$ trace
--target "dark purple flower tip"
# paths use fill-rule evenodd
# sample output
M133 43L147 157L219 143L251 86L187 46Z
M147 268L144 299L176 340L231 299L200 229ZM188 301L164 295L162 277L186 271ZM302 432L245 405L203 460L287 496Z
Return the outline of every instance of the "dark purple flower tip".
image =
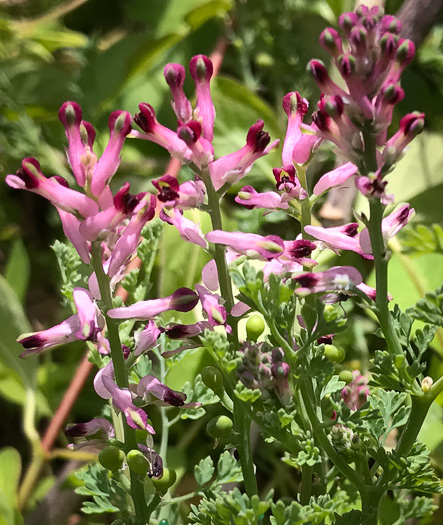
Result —
M327 51L333 53L341 49L341 40L336 30L332 28L327 28L320 34L319 41L321 46Z
M335 338L335 334L330 334L319 337L317 340L317 344L331 344L333 341L334 336Z
M45 345L46 341L45 337L41 336L41 334L34 334L27 337L21 338L17 341L26 349L36 349L40 348Z
M82 118L82 111L80 106L76 102L68 101L63 103L59 111L59 118L65 128L76 127L80 126Z
M354 56L350 54L343 54L338 59L338 68L341 74L344 78L348 78L355 72L356 64L356 60Z
M80 128L80 133L81 139L83 144L87 145L92 149L95 139L96 133L94 128L91 123L90 123L86 121L81 121Z
M152 181L152 183L159 192L157 196L159 201L164 202L172 201L179 198L179 184L176 178L170 175L166 174L160 178Z
M154 108L150 105L146 103L140 103L139 106L140 112L134 116L134 122L146 133L152 132L157 123L156 114Z
M209 81L213 74L213 65L211 61L207 56L203 55L197 55L192 58L189 66L191 75L195 83L200 83L203 81Z
M401 120L399 127L403 131L404 135L410 135L415 136L421 133L424 127L424 117L425 117L424 113L414 112L404 116Z
M331 119L326 113L327 112L321 111L320 110L315 112L312 115L312 120L314 124L318 127L320 131L327 132L328 132L330 127Z
M358 223L351 223L344 225L342 231L347 236L352 238L357 236L358 232Z
M156 199L155 195L151 194L150 193L149 199L149 203L144 210L142 219L147 222L153 219L155 215L157 199Z
M299 113L302 119L305 116L308 110L309 104L307 100L301 97L300 93L296 92L290 92L283 97L282 106L288 117L292 114Z
M399 40L397 36L389 33L382 36L379 42L380 48L384 56L389 59L393 59L395 56L397 51L398 45Z
M308 65L309 69L315 80L319 85L324 85L329 79L329 75L327 69L323 63L319 60L311 60Z
M193 337L201 333L204 329L205 325L202 326L199 322L195 324L187 325L177 324L167 328L164 332L171 339L185 339L189 337Z
M354 27L351 31L349 38L350 42L358 49L361 50L366 48L367 36L367 32L365 28L361 27Z
M125 111L118 110L111 113L109 118L108 125L111 133L114 132L125 137L129 134L132 129L132 118L129 112Z
M248 146L255 152L263 152L270 141L270 137L268 133L263 131L264 124L264 120L259 120L249 129L246 141Z
M69 188L69 184L67 180L61 176L57 175L55 175L49 178L52 180L58 181L57 182L57 183L64 187Z
M304 288L314 288L317 284L319 280L319 279L316 274L312 273L305 273L294 278L295 281Z
M333 95L335 96L325 97L319 101L318 106L320 111L327 113L331 117L341 116L344 111L344 102L342 98L338 95Z
M163 396L163 401L172 406L179 407L184 405L186 400L186 394L180 392L176 392L168 388L164 390Z
M142 444L138 444L139 449L146 457L150 463L150 469L147 474L149 478L157 479L163 477L163 461L160 455L153 449Z
M39 178L43 176L41 172L40 163L34 158L25 158L22 162L22 168L17 171L16 175L23 180L27 189L31 190L40 186Z
M190 145L197 142L201 136L202 129L201 124L197 121L193 120L181 126L177 129L177 133L178 137L182 140L188 145Z
M399 103L404 97L404 90L397 84L392 84L385 86L382 90L382 96L384 101L390 104L395 105Z
M308 257L311 255L312 251L316 249L316 245L310 241L306 239L301 239L292 242L290 246L288 251L291 256L295 259L299 259L304 257Z
M189 288L184 287L180 288L173 293L171 297L171 306L177 311L183 312L187 312L193 309L199 302L199 298L197 294Z
M347 33L349 33L352 29L358 22L358 17L356 13L352 12L348 12L343 14L339 16L338 21L339 26Z
M146 194L147 193L140 193L136 195L131 195L129 192L130 187L130 183L126 182L122 187L116 194L114 197L114 204L115 208L126 215L129 215L135 208Z
M184 83L186 74L185 69L181 64L173 63L168 63L164 68L164 76L168 85L172 88L182 87Z
M412 60L415 54L415 47L414 43L410 40L404 39L399 40L399 45L397 51L396 59L400 64L405 66L409 64Z

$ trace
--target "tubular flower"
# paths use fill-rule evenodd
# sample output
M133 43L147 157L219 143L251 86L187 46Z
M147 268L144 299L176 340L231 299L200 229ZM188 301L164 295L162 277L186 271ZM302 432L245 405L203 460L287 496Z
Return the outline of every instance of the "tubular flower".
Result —
M193 309L197 304L199 300L197 294L188 288L180 288L170 296L163 298L144 301L140 301L129 306L116 308L108 310L108 316L114 319L131 319L148 320L158 315L163 312L173 310L183 312L187 312Z
M311 273L306 273L293 277L293 280L301 286L295 291L299 294L324 292L331 291L336 291L342 293L352 292L352 287L359 285L362 281L361 275L355 268L346 266L340 267L333 267L323 272Z
M340 250L348 250L356 252L366 258L372 258L372 256L365 253L361 247L360 242L357 223L350 223L342 226L325 228L316 226L306 226L305 231L307 234L325 243L331 249L335 251Z
M210 242L217 244L222 244L228 246L235 251L253 258L258 258L264 260L269 260L278 257L284 253L284 243L278 236L270 235L265 237L255 234L239 232L227 232L220 230L215 230L206 234L206 239Z

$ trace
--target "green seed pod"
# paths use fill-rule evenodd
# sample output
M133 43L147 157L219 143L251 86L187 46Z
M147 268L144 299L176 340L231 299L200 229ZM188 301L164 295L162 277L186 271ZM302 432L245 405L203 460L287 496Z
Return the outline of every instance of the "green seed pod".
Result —
M129 467L133 472L142 476L145 476L150 468L150 464L148 460L142 452L138 450L132 449L127 455L127 462Z
M158 479L152 479L154 486L157 490L163 494L167 492L169 488L173 486L176 481L177 477L175 470L167 468L164 468L162 477Z
M222 415L223 416L218 416L212 419L207 425L206 430L208 435L216 439L228 437L232 430L233 426L233 422L229 417Z
M339 379L340 381L344 381L347 384L351 383L351 382L353 379L353 375L352 371L348 369L343 369L345 370L341 370L339 374Z
M100 464L105 468L109 470L113 471L117 470L121 468L125 459L125 455L123 451L119 448L111 445L102 450L99 454L98 459Z
M247 321L246 325L246 329L247 335L248 340L257 341L258 337L262 334L265 328L265 323L262 317L258 315L252 315Z
M202 371L201 376L202 374L202 380L205 385L209 388L216 392L223 388L223 378L221 373L216 367L210 366L206 366Z
M332 362L339 363L340 363L345 359L346 355L344 349L340 347L336 347L335 345L327 344L326 344L324 348L324 354L326 358Z

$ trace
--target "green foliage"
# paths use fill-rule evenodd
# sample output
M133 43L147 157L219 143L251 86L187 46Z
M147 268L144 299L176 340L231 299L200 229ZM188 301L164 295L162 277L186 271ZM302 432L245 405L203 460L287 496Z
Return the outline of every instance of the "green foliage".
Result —
M208 498L201 501L198 507L194 505L190 506L192 510L189 516L191 523L197 523L203 525L255 525L263 516L270 506L270 494L266 497L265 501L260 501L256 494L250 498L245 494L242 494L238 488L236 488L229 493L223 492L207 493Z
M379 417L370 421L368 428L371 434L384 446L388 433L394 429L404 425L408 419L410 411L410 406L406 406L405 403L407 396L405 393L401 393L379 389L376 395L372 395L368 397L369 404L372 409L378 412Z
M111 513L128 510L128 506L125 492L117 481L109 476L109 471L96 462L80 470L76 473L76 477L82 482L82 486L76 488L76 493L85 496L92 498L92 501L85 501L81 510L87 514L99 514L109 512Z
M240 482L243 480L241 469L239 464L231 453L226 450L220 456L217 465L217 470L215 480L213 477L215 470L213 462L209 456L201 460L194 468L194 476L199 488L202 488L212 480L210 487L205 487L205 491L208 490L213 491L225 483Z
M198 374L195 379L192 386L190 382L186 382L182 389L182 391L187 395L186 402L189 403L198 402L202 404L202 406L198 408L190 408L181 410L181 419L198 419L206 414L204 406L216 403L219 401L218 396L214 394L213 390L207 387L202 380L201 374Z
M85 286L84 279L80 273L80 269L82 262L76 250L73 245L61 242L57 240L53 244L52 248L56 256L62 279L62 283L60 291L65 298L66 305L72 304L73 298L73 289L78 286Z
M433 224L429 226L418 224L414 227L408 228L401 234L401 242L404 253L412 257L418 257L425 254L432 254L436 253L443 254L443 228L438 224Z
M271 504L272 515L270 519L272 525L302 525L308 523L311 525L320 525L325 523L329 519L333 518L336 513L342 510L348 499L346 492L342 491L338 491L332 499L330 495L324 495L317 497L311 497L309 504L304 506L294 500L287 506L283 501L279 501L275 504Z
M18 489L21 470L21 458L19 452L12 447L4 448L0 451L0 523L7 525L22 525L24 522L18 510L17 488Z
M414 319L417 319L436 326L443 326L443 285L435 291L426 293L424 298L419 300L414 307L409 308L405 313Z
M388 454L389 468L389 488L403 489L425 493L432 494L441 492L440 480L436 477L430 462L429 456L430 452L423 443L415 442L407 457L399 457L394 450Z

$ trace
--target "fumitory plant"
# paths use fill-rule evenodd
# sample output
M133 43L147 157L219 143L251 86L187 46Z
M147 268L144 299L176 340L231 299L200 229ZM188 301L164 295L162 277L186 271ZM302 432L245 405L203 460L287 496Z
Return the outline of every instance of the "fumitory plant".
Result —
M396 498L397 524L433 513L432 495L440 491L425 445L416 439L431 405L443 390L443 379L425 376L425 354L442 320L441 289L404 313L388 292L389 241L412 219L415 210L389 193L388 176L411 141L424 129L423 113L404 114L397 129L392 130L393 109L404 97L400 76L415 55L413 42L400 38L401 22L379 9L363 7L338 17L339 31L330 27L322 32L319 43L330 55L336 70L333 76L320 60L312 60L308 66L322 94L308 125L309 102L298 91L285 94L282 105L287 117L287 130L281 146L281 164L272 170L276 189L263 192L254 188L253 164L279 146L266 131L262 119L250 125L243 148L220 157L213 148L215 113L210 86L214 66L203 54L193 57L188 67L197 91L194 106L184 92L185 67L171 62L164 67L164 76L170 88L178 129L169 129L158 121L153 106L143 101L134 117L125 111L114 111L109 118L110 139L100 158L94 153L95 131L76 102L64 102L58 115L66 131L68 161L76 181L73 188L61 176L45 177L36 158L25 158L16 174L6 177L7 185L39 194L55 205L69 243L54 246L64 280L62 292L73 314L57 326L19 337L26 359L74 339L87 342L91 360L98 368L94 381L96 394L109 402L95 419L69 425L65 431L73 450L92 450L99 458L77 472L79 494L89 497L82 508L88 514L115 513L115 524L176 523L223 524L376 524L384 498ZM200 282L180 288L167 297L155 297L152 270L162 229L175 228L183 242L197 245L206 256ZM121 152L127 138L156 142L187 167L179 178L167 173L152 181L155 191L131 194L129 182L114 190L111 181L119 166ZM219 460L203 456L193 470L192 490L173 496L182 474L169 467L168 444L170 429L183 419L189 428L206 415L207 405L217 405L219 414L205 422ZM351 303L378 322L379 349L370 361L354 371L341 365L348 349L334 343L335 335L347 329ZM234 195L239 206L287 215L294 223L292 238L224 229L222 201ZM330 188L353 183L366 201L353 223L323 228L315 215ZM256 476L251 426L294 481L292 497L280 497ZM168 386L168 374L188 356L206 352L212 362L179 392ZM351 251L374 268L376 287L371 289L354 266L330 266L330 261L343 251ZM311 177L319 150L332 147L337 166L314 181ZM181 503L193 499L187 519L182 521ZM203 229L195 218L208 215L211 226ZM126 301L115 291L125 289ZM414 319L425 322L413 329Z

